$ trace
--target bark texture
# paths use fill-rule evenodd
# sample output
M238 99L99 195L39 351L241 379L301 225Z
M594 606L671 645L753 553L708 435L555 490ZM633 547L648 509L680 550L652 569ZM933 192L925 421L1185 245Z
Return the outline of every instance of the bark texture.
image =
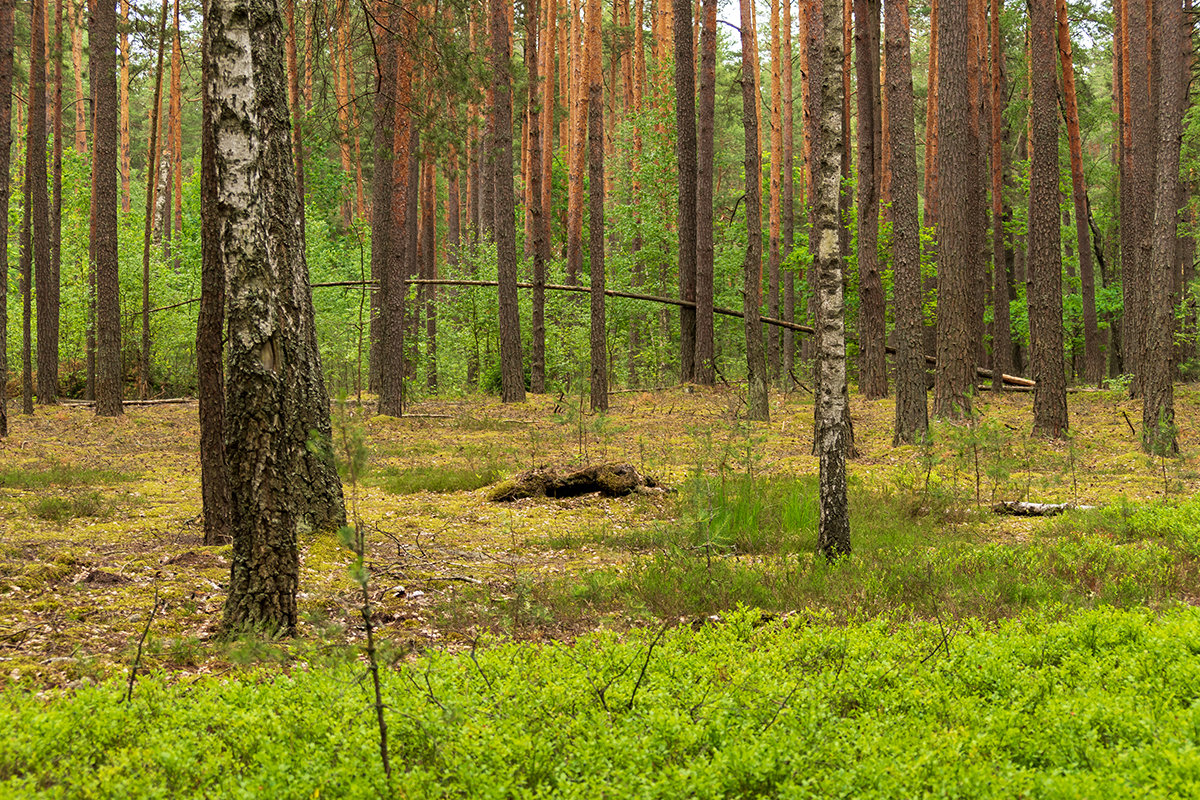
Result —
M971 179L970 142L967 67L968 58L967 7L966 2L947 2L939 7L938 28L937 164L938 182L937 219L938 241L937 300L937 364L934 389L933 414L943 418L958 418L970 412L970 390L973 384L973 358L970 328L971 251L972 235L969 229L968 200Z
M8 220L10 185L10 167L12 136L11 114L14 55L15 0L0 0L0 219ZM7 387L9 373L8 364L8 327L7 302L0 302L0 387ZM8 298L8 239L9 225L0 225L0 265L5 265L0 271L0 298ZM7 428L7 389L0 391L0 417Z
M1004 125L1003 121L1004 97L1004 57L1000 27L1002 0L991 0L991 15L992 21L990 42L991 52L991 180L992 220L993 300L992 365L996 378L992 383L994 391L1002 391L1004 386L1002 375L1013 372L1013 358L1008 273L1008 252L1003 225L1005 219L1003 197L1004 157L1003 143Z
M892 252L895 298L895 380L896 396L894 444L911 443L925 437L928 427L926 392L926 367L922 340L923 324L915 141L914 104L907 0L892 0L886 4L886 57L888 66L886 92L890 119L886 146L890 153L892 208Z
M36 287L37 367L37 395L39 404L57 403L59 291L52 268L50 246L50 219L46 149L47 144L46 43L45 33L47 0L34 0L31 4L31 26L34 33L30 39L29 116L27 127L27 166L31 196L31 211L34 271Z
M1054 0L1032 0L1030 29L1032 40L1031 152L1028 247L1030 334L1033 378L1037 384L1034 400L1034 435L1061 439L1067 432L1067 414L1063 352L1061 249L1059 214L1058 129Z
M1159 90L1159 141L1154 213L1153 254L1148 292L1149 305L1143 357L1143 447L1150 453L1169 455L1177 453L1172 375L1173 307L1170 296L1176 252L1177 209L1176 182L1178 178L1185 94L1182 88L1187 82L1187 60L1178 55L1180 38L1191 34L1184 26L1182 9L1175 0L1155 0L1155 10L1159 24L1158 34L1162 37Z
M1066 0L1057 0L1057 35L1062 71L1064 116L1067 124L1076 236L1079 257L1080 283L1085 344L1083 382L1097 386L1103 376L1103 363L1100 345L1095 299L1095 280L1088 217L1088 201L1083 172L1082 147L1078 104L1075 90L1073 62Z
M123 413L121 347L117 241L118 99L116 80L116 5L98 1L92 8L90 31L91 76L94 94L94 136L93 181L91 198L94 227L92 242L96 274L96 335L97 339L95 409L98 416L118 416Z
M696 344L696 383L711 385L715 382L713 305L714 297L713 189L716 39L717 0L703 0L703 25L700 40L700 58L697 181Z
M887 395L885 347L886 343L885 300L878 253L879 200L875 133L877 117L880 113L879 70L879 19L878 0L855 0L854 19L857 84L857 130L858 152L857 197L857 251L860 288L859 343L860 347L859 378L860 390L867 399L876 399Z
M292 154L283 47L284 31L278 6L271 0L212 0L205 21L208 109L205 124L212 128L218 204L215 246L229 278L229 366L226 453L230 472L234 547L229 594L222 623L228 632L251 629L273 634L295 630L298 572L297 525L304 520L316 527L342 523L341 488L330 459L329 414L317 353Z
M816 155L814 205L817 247L815 259L820 297L820 315L816 325L818 340L818 394L815 401L817 445L819 460L819 502L818 549L830 560L849 554L851 550L846 467L847 450L849 446L847 426L845 340L841 249L838 230L839 162L844 133L839 94L843 81L843 39L834 34L825 36L821 54L822 65L820 127L815 145ZM843 25L841 0L823 0L822 13L825 30L829 33L839 31Z
M601 24L600 3L593 1L588 3L587 40L586 44L588 87L589 238L591 295L590 302L590 407L593 412L608 410L608 386L605 297L604 184L603 78L601 66Z
M511 38L509 26L502 2L492 2L490 24L492 52L493 138L491 145L494 191L495 233L498 261L500 346L501 350L502 398L504 402L523 402L525 398L517 292L517 264L515 237L515 216L512 167L512 141L511 80L509 72Z
M676 150L678 174L678 226L677 231L680 299L693 302L697 299L697 142L695 88L695 69L693 58L692 0L673 0L676 106ZM695 308L680 307L681 341L681 381L688 382L696 380L696 359L697 313ZM588 5L599 5L595 0Z
M758 126L758 100L754 77L759 73L757 47L753 34L754 0L740 0L742 56L741 74L745 155L745 211L747 220L748 240L743 273L743 299L747 361L748 401L747 418L766 422L769 418L765 349L763 329L758 320L761 307L761 266L762 256L761 213L761 160Z

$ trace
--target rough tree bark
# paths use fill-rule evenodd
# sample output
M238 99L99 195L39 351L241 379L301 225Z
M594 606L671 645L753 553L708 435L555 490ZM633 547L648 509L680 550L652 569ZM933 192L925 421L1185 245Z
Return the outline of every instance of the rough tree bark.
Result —
M216 129L202 124L201 191L201 283L199 315L197 329L197 356L202 504L205 545L225 544L232 541L231 497L225 450L223 335L225 296L225 270L218 241L219 227L216 165L215 161ZM207 37L201 37L202 86L208 85L211 68L207 53ZM205 90L202 94L202 118L209 119L211 98Z
M96 413L100 416L120 416L123 412L122 393L121 346L117 241L118 95L116 83L116 18L115 5L102 0L93 5L90 29L90 71L94 93L93 180L91 200L95 226L92 240L96 274Z
M0 0L0 219L7 220L9 207L12 128L11 124L15 26L15 0ZM0 387L7 387L8 377L8 325L7 302L0 302ZM0 225L0 264L5 265L0 271L0 297L8 298L8 224ZM0 391L0 423L7 432L7 391Z
M498 263L500 344L501 348L502 400L506 402L523 402L525 397L517 290L517 263L515 239L514 198L512 188L512 114L510 102L511 80L509 73L511 37L503 3L492 2L490 25L492 52L493 137L491 147L494 189L495 234Z
M1004 233L1003 176L1004 161L1003 142L1004 125L1003 114L1005 93L1004 86L1004 57L1000 27L1002 0L991 0L991 17L992 21L990 41L991 53L991 189L992 211L993 297L992 363L995 379L992 385L994 391L1003 391L1004 382L1001 376L1013 372L1012 336L1009 303L1007 246Z
M762 249L761 220L761 161L758 126L758 99L754 78L758 73L758 55L753 33L754 0L740 0L742 57L741 72L745 153L745 211L747 222L748 240L743 273L743 300L747 361L748 400L747 419L765 421L769 419L766 366L763 328L758 319L761 307L761 271Z
M920 254L920 229L918 217L913 87L907 0L892 0L885 4L886 24L886 56L888 67L886 90L890 119L887 147L890 152L893 232L892 245L896 309L895 364L896 399L894 444L913 443L924 437L928 428L926 393L926 367L922 340L923 324Z
M283 25L278 5L272 0L211 0L205 19L208 113L218 202L215 249L227 272L229 292L229 366L226 451L231 481L233 533L233 563L223 622L225 631L255 630L271 635L295 630L298 575L297 526L315 506L310 493L329 491L329 484L300 485L319 478L305 467L311 427L316 427L316 448L329 448L329 401L318 407L310 384L320 376L318 355L313 351L311 298L299 221L300 209L293 170L283 48ZM324 498L341 508L339 481L336 496Z
M538 84L543 78L538 57L538 0L525 0L526 28L525 45L529 71L530 99L528 119L529 145L528 181L529 187L529 213L531 223L534 289L531 325L531 366L530 389L534 394L545 393L545 283L546 263L549 257L549 243L543 204L545 199L543 183L545 178L542 160L546 153L543 141L543 107L537 101ZM552 127L545 127L546 132L552 139ZM552 81L545 80L545 86L553 87ZM548 102L554 102L552 92ZM542 103L547 102L543 93Z
M1121 219L1122 282L1124 295L1124 316L1121 327L1126 337L1122 347L1125 371L1136 375L1131 389L1136 396L1141 391L1142 359L1149 320L1150 261L1153 244L1154 184L1155 171L1154 144L1158 132L1154 126L1153 104L1149 90L1151 55L1148 42L1150 29L1149 10L1152 3L1135 0L1125 0L1124 7L1123 50L1127 84L1124 88L1129 134L1127 177L1129 186L1128 202Z
M715 382L713 305L714 300L713 185L715 91L717 0L704 0L702 33L700 39L700 70L699 95L697 185L696 352L696 383L711 385Z
M855 0L854 17L857 88L857 138L858 144L857 209L858 240L857 247L860 288L859 335L860 355L859 388L867 400L881 398L887 395L885 298L878 254L878 225L879 217L878 176L875 170L878 155L875 151L875 121L880 112L878 0Z
M159 164L159 117L161 105L162 77L169 0L163 0L160 18L153 100L150 110L150 127L146 163L147 179L142 264L142 289L141 346L139 355L138 392L139 399L147 399L149 390L150 310L150 258L155 201L155 191L156 179L156 168ZM167 227L164 220L164 233Z
M1030 29L1032 40L1031 151L1028 248L1030 334L1033 378L1037 383L1034 400L1034 435L1061 439L1067 432L1067 414L1063 346L1059 204L1057 80L1055 58L1055 0L1031 0Z
M783 40L782 111L783 163L782 180L782 256L785 266L794 246L795 219L794 162L794 126L792 21L792 4L789 0L783 4L781 21ZM784 285L783 316L788 321L795 321L795 269L787 266L783 276ZM789 376L793 373L795 353L795 331L784 329L782 341L782 373Z
M35 33L30 38L29 109L26 152L31 200L34 277L36 286L37 368L37 394L39 404L56 403L58 376L58 308L59 290L53 279L50 246L50 220L46 150L47 141L46 50L45 26L47 0L34 0L31 4L31 28Z
M972 236L969 227L967 195L971 178L969 144L967 3L950 1L939 8L938 31L937 165L939 198L937 202L938 250L937 366L935 374L933 414L945 418L958 418L970 412L970 391L973 381L969 302Z
M1075 89L1073 62L1066 0L1057 0L1057 35L1062 71L1064 111L1068 135L1076 233L1079 258L1080 279L1085 345L1083 382L1097 386L1103 376L1103 366L1096 311L1094 270L1088 220L1087 191L1084 182L1079 112Z
M825 35L821 54L822 65L820 126L815 144L814 205L818 247L815 254L815 267L819 274L820 314L816 327L818 332L818 394L815 404L817 443L819 458L819 499L818 550L832 561L851 552L846 467L848 440L846 426L846 373L842 267L842 254L838 234L839 158L845 133L839 96L843 75L843 40L836 35ZM839 31L843 25L841 0L823 0L822 13L825 31Z
M603 77L600 3L592 0L587 9L586 55L588 82L588 127L590 284L591 288L590 307L590 407L593 412L608 410L608 389L605 299L604 180Z
M1149 305L1143 355L1143 412L1142 445L1150 453L1170 455L1178 452L1174 419L1174 402L1171 365L1173 340L1173 307L1170 296L1176 251L1177 207L1176 182L1178 178L1185 94L1182 88L1188 81L1187 60L1179 55L1179 37L1191 35L1190 25L1185 29L1182 9L1176 0L1157 0L1154 5L1160 41L1159 118L1159 141L1154 215L1153 256L1149 266L1151 272L1148 290Z
M681 299L695 302L697 289L697 146L695 87L695 68L693 60L692 0L673 0L676 107L676 150L678 174L678 278ZM681 343L681 382L696 381L697 374L695 357L697 330L697 312L695 308L680 307Z
M375 295L375 313L372 318L371 334L369 383L375 385L379 395L379 413L393 416L402 416L402 381L398 376L403 370L395 340L396 332L385 335L385 327L394 322L395 302L391 296L402 289L394 285L394 279L398 274L394 264L391 210L393 206L393 178L397 75L397 40L392 30L397 17L389 11L390 6L381 0L376 5L375 45L377 56L377 89L374 102L373 155L371 239L371 274L380 286ZM386 293L390 302L389 307L385 312L383 298Z
M782 97L782 82L780 58L781 37L779 0L770 0L771 49L771 102L768 225L767 314L773 318L780 318L781 287L780 282L781 251L782 177L783 164ZM781 374L781 331L772 326L767 332L767 360L769 375L777 384Z

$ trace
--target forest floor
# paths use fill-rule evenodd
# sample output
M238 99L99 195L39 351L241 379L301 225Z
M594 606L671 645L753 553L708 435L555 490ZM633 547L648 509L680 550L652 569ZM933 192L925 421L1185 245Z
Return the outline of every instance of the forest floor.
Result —
M588 630L707 615L764 597L779 597L777 610L823 601L827 575L810 557L815 534L811 396L800 392L772 395L770 424L741 421L742 399L735 390L678 387L660 391L615 393L609 414L594 417L581 397L540 396L510 407L484 397L422 401L404 418L381 417L351 401L334 411L334 429L361 428L369 454L368 469L346 485L348 511L366 533L375 616L394 657L431 647L469 648L483 630L520 640L569 639ZM305 652L360 640L359 595L346 570L353 557L331 532L301 532L300 636L275 644L216 642L231 548L202 546L196 404L128 408L121 419L102 419L80 406L39 407L33 417L10 415L10 436L0 442L0 676L44 686L76 685L126 671L153 611L142 664L184 675L220 673L248 661L303 659ZM850 462L852 498L862 509L853 526L868 558L837 610L847 618L871 613L880 603L926 620L958 613L1002 617L1028 592L962 550L949 562L922 561L892 587L872 588L871 568L906 550L937 550L942 541L1012 566L1011 550L1054 538L1062 543L1037 556L1059 582L1045 601L1139 605L1193 604L1198 550L1190 532L1155 588L1125 586L1163 558L1154 550L1095 550L1080 530L1113 539L1113 518L1130 519L1139 507L1186 504L1200 484L1192 449L1200 442L1200 388L1180 387L1175 398L1182 458L1154 460L1141 452L1134 429L1141 405L1111 391L1070 394L1071 439L1053 443L1031 438L1032 395L980 396L973 425L936 424L931 445L892 447L893 402L851 398L858 457ZM599 462L628 462L671 488L663 494L489 502L487 486L529 467L548 464L561 468ZM1079 516L1075 522L994 515L991 502L1016 499L1120 508L1104 519ZM984 607L944 588L932 593L911 586L934 584L939 570L960 573L967 562L990 582L979 590L1012 600ZM783 508L750 510L746 519L722 516L722 543L714 541L720 502L733 501L735 486ZM733 585L750 575L743 590L713 592L715 560ZM705 575L702 602L687 603L689 576ZM783 527L794 528L787 548L763 544ZM812 579L802 587L786 582L798 570ZM887 541L872 539L874 530L891 521ZM808 494L792 511L788 495Z

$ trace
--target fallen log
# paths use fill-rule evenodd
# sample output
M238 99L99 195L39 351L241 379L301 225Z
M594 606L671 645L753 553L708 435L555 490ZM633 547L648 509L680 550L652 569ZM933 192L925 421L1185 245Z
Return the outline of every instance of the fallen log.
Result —
M597 492L610 497L624 496L649 489L662 489L661 485L652 477L640 474L632 465L625 463L609 463L589 466L581 469L561 474L553 466L544 466L525 471L496 485L488 494L488 499L494 502L505 502L532 497L562 498L579 496Z
M1050 504L1046 503L1036 503L1017 501L1006 501L994 504L991 509L996 513L1020 516L1055 516L1063 513L1068 510L1095 510L1097 506L1081 506L1069 503Z

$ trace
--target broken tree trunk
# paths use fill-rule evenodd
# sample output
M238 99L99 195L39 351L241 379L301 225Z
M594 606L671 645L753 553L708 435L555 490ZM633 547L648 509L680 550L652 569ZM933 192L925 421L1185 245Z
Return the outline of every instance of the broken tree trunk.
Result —
M632 465L625 463L612 463L589 466L582 469L562 474L549 465L525 471L510 479L497 484L489 493L489 500L496 502L511 501L531 497L565 498L598 492L609 497L624 496L651 488L661 488L660 484L652 477L640 474Z

